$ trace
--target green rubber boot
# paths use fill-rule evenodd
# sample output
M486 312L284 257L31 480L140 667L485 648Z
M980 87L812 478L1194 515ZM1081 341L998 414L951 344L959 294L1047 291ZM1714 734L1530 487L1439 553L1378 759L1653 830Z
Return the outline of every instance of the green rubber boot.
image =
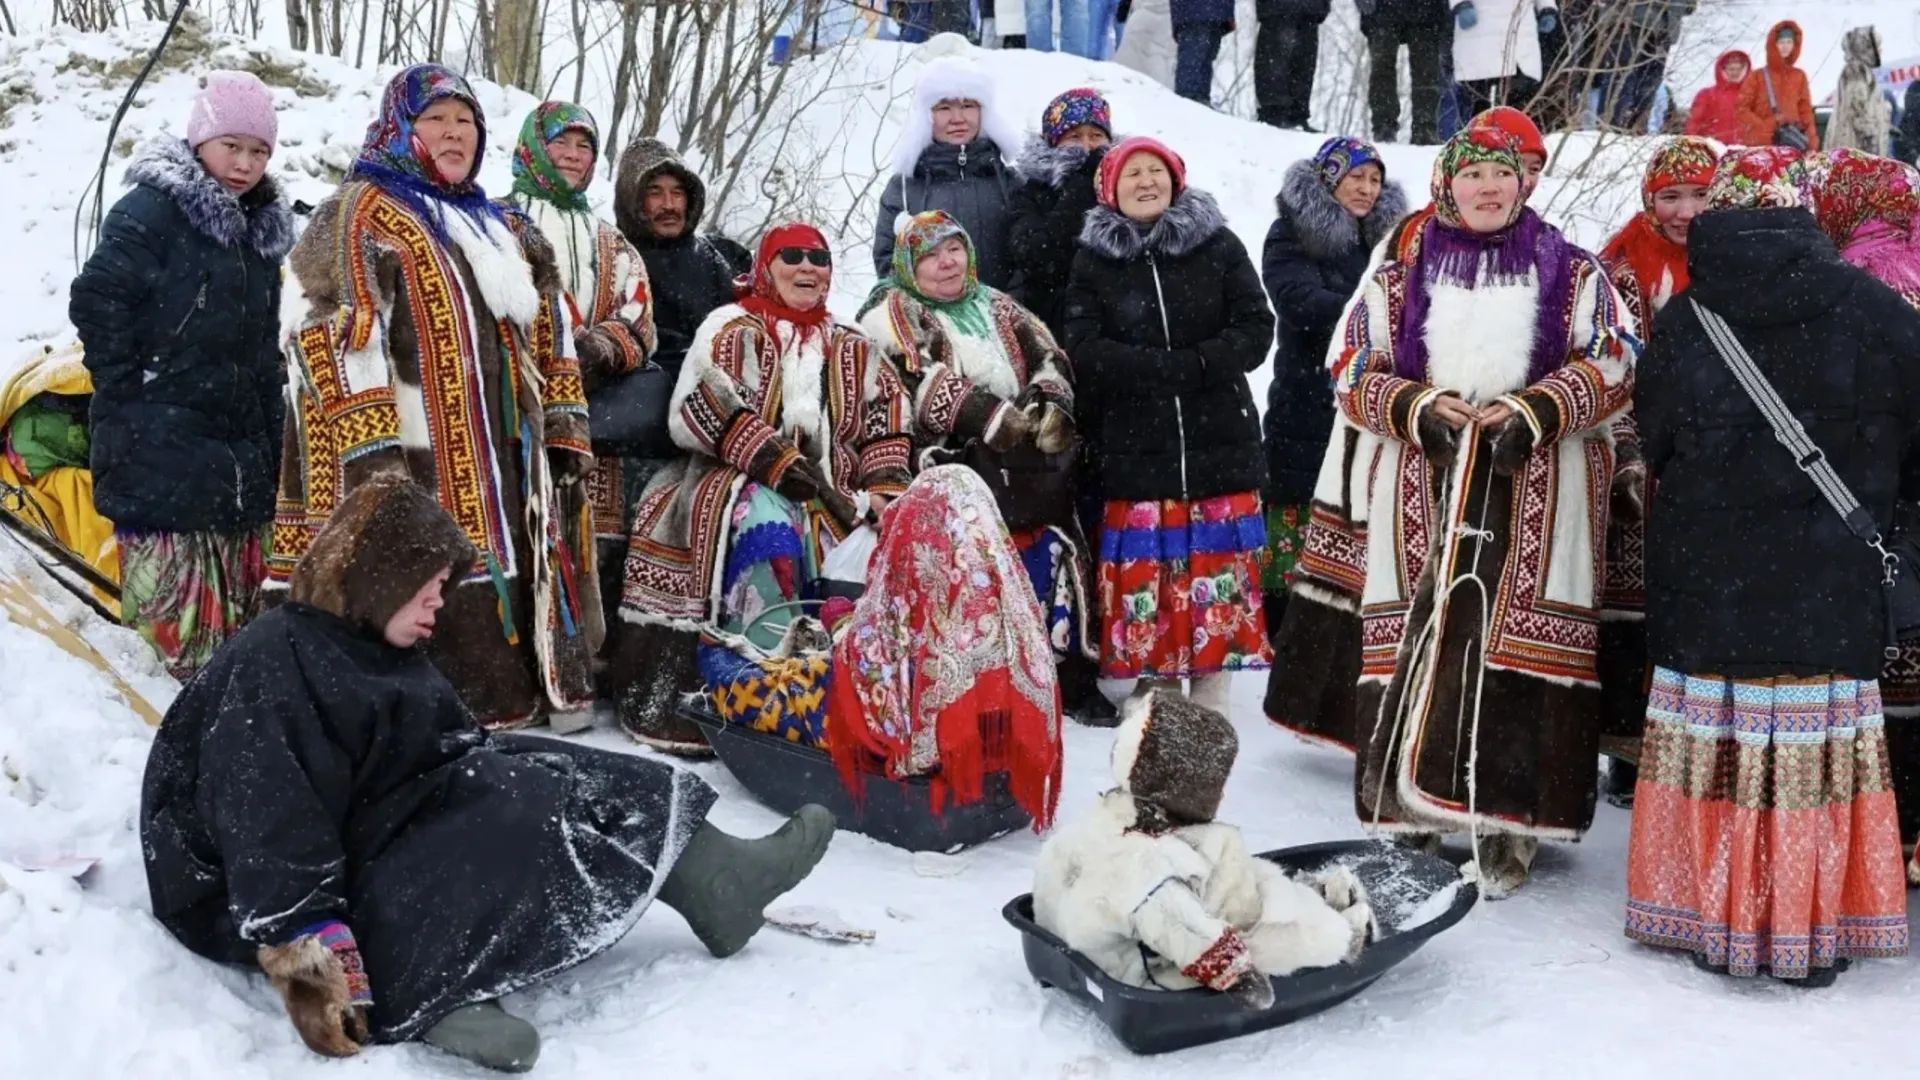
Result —
M808 876L824 854L836 828L832 812L818 805L805 805L772 835L756 839L736 838L707 822L702 824L675 863L657 894L660 901L680 913L700 940L715 957L727 957L741 950L764 924L764 907Z
M528 1022L505 1011L498 1001L485 1001L457 1009L428 1029L421 1037L424 1042L441 1050L489 1069L511 1073L524 1073L532 1070L539 1057L541 1043L538 1031Z

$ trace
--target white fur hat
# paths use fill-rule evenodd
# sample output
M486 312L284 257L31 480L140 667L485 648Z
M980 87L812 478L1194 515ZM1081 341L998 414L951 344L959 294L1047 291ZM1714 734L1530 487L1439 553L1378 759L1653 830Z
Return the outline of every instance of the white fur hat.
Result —
M996 107L993 78L968 54L941 55L927 63L916 81L910 111L894 154L893 165L897 173L910 174L925 149L932 144L932 111L939 102L949 100L971 100L979 103L982 115L981 134L995 143L1004 161L1010 162L1025 141L1026 132L1020 124L1003 115L1004 111Z

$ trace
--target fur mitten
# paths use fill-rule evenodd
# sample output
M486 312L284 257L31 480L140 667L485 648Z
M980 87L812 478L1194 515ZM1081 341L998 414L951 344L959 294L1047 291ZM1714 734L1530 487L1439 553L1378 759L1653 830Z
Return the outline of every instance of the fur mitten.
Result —
M1618 520L1629 522L1643 521L1647 494L1647 474L1644 465L1632 464L1624 466L1615 472L1611 487L1611 513Z
M1493 454L1492 467L1495 473L1502 476L1512 476L1522 468L1534 449L1534 434L1522 416L1515 414L1502 421L1489 431Z
M549 459L555 482L562 485L582 482L592 472L595 460L591 454L568 448L552 447L549 450Z
M1457 454L1460 435L1436 414L1430 400L1418 411L1415 422L1416 433L1424 455L1429 462L1440 468L1446 468L1452 465Z
M579 365L583 373L597 379L613 374L619 357L618 349L598 328L589 328L576 335L574 343Z
M1073 421L1065 410L1051 403L1046 403L1041 409L1034 445L1043 453L1052 454L1063 452L1072 446L1075 435Z
M813 461L803 456L792 462L781 475L774 488L777 493L797 505L802 504L818 496L829 487L822 472Z
M1227 995L1243 1008L1252 1011L1260 1011L1271 1007L1276 999L1271 978L1257 971L1250 971L1226 991Z
M282 945L259 947L256 960L282 997L293 1024L307 1046L315 1052L332 1057L354 1056L370 1036L367 1015L372 1002L370 987L354 937L346 925L336 920L313 925Z
M984 441L989 448L1004 453L1031 442L1035 432L1035 422L1027 413L1016 407L1008 406L998 410L994 421L990 423Z

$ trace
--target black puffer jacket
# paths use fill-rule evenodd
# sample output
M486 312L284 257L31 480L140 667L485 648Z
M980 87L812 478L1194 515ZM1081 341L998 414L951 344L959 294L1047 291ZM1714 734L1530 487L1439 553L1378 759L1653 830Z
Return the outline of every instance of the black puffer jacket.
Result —
M1023 182L1015 193L1006 251L1014 280L1007 292L1041 319L1058 338L1064 332L1061 320L1063 296L1087 212L1097 206L1095 181L1106 147L1091 152L1077 145L1050 146L1038 135L1031 140L1014 167Z
M1407 212L1407 198L1398 184L1388 183L1366 219L1355 219L1328 191L1313 161L1303 160L1290 167L1276 200L1277 217L1264 241L1263 280L1276 315L1275 369L1263 422L1269 474L1268 497L1278 505L1310 501L1336 410L1331 382L1325 367L1325 358L1342 312L1365 274L1371 251Z
M1635 414L1655 489L1647 533L1647 623L1651 660L1679 672L1744 678L1835 673L1859 679L1879 676L1883 633L1878 556L1846 526L1794 462L1715 350L1688 301L1696 301L1724 317L1759 368L1883 530L1891 527L1896 497L1920 494L1901 490L1902 465L1920 438L1920 318L1894 291L1844 262L1811 216L1797 209L1711 212L1695 220L1689 242L1690 289L1662 309L1636 371Z
M295 240L293 217L270 176L240 199L206 173L182 139L158 139L143 146L126 173L134 189L117 202L104 221L99 244L70 288L69 316L79 332L95 389L91 405L91 463L96 507L120 528L145 531L234 533L263 525L272 519L285 411L285 369L279 346L280 263Z
M1272 341L1272 318L1253 263L1210 194L1190 189L1179 194L1162 217L1144 233L1122 214L1103 206L1089 212L1065 297L1065 345L1075 365L1083 430L1094 443L1104 498L1125 500L1192 499L1263 489L1265 477L1257 412L1245 375L1263 364Z
M721 236L697 233L704 214L706 198L705 184L667 144L654 139L640 139L627 146L618 165L614 210L619 229L645 262L653 296L657 343L654 362L677 373L698 328L711 311L734 300L733 278L750 270L750 258L735 243ZM678 179L686 194L686 224L679 236L665 239L655 235L643 209L646 186L663 173Z
M1004 291L1012 279L1006 239L1013 219L1013 197L1021 181L1003 161L1000 148L992 139L980 136L965 144L931 144L920 154L911 175L895 174L884 190L873 243L875 270L882 279L890 273L898 215L941 209L956 219L966 230L976 251L978 280Z

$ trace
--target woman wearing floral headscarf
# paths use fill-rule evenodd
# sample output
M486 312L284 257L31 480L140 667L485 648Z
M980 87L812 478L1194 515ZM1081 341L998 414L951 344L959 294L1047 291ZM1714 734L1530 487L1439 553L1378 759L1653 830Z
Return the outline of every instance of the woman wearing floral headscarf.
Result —
M1336 398L1348 420L1381 440L1371 496L1358 707L1357 803L1364 825L1399 834L1474 833L1484 891L1498 899L1524 884L1540 838L1576 839L1592 821L1599 716L1595 657L1599 574L1614 462L1607 422L1629 401L1636 344L1619 296L1595 256L1572 246L1523 204L1520 147L1511 137L1484 126L1456 135L1437 159L1431 185L1436 214L1422 228L1417 257L1378 270L1346 323L1335 368Z
M1760 372L1883 532L1892 528L1895 499L1917 494L1902 467L1920 437L1920 317L1892 289L1844 262L1807 207L1813 185L1799 152L1771 146L1739 151L1723 160L1689 237L1690 284L1685 299L1661 312L1639 366L1635 409L1655 495L1648 514L1647 632L1654 677L1629 848L1627 934L1636 940L1691 952L1702 966L1740 976L1762 971L1809 987L1830 984L1851 958L1905 954L1910 944L1900 846L1879 686L1884 631L1879 556L1850 531L1781 443L1708 336L1694 305L1723 317Z
M536 106L524 121L512 160L513 186L509 201L519 212L514 222L530 222L554 249L569 327L589 399L609 381L649 365L656 342L651 289L644 261L614 225L595 216L584 192L592 181L600 150L598 129L590 112L575 104L548 100ZM619 629L604 624L618 612L620 569L626 548L631 508L647 478L666 464L666 460L622 457L597 444L593 469L583 491L591 506L594 541L592 583L582 582L582 613L595 642Z
M285 590L292 571L349 492L376 475L402 475L433 492L479 552L472 571L451 589L428 650L481 723L492 728L519 726L589 705L590 647L583 623L587 537L577 518L562 511L562 490L579 482L592 466L583 393L552 249L535 230L513 230L508 213L474 182L486 143L484 114L464 78L443 66L422 63L396 74L344 185L317 209L288 262L294 288L282 314L297 381L269 567L269 589Z
M861 327L894 366L913 401L919 467L960 460L969 442L977 441L1003 454L1031 447L1047 455L1059 455L1074 446L1072 379L1068 360L1042 322L1006 294L978 282L971 239L958 222L941 210L911 216L896 239L891 276L877 286L861 316ZM1068 500L1057 519L1037 526L1001 509L1018 526L1012 532L1048 620L1049 635L1061 664L1062 695L1067 709L1095 722L1112 720L1116 711L1096 687L1097 636L1089 622L1088 554Z
M696 658L701 633L725 642L742 639L765 651L777 646L794 613L768 610L800 599L828 551L904 489L910 477L910 400L891 367L872 352L867 337L830 316L826 304L832 277L832 254L819 230L805 224L786 224L769 231L760 244L750 285L738 302L717 309L702 323L684 362L670 408L669 425L674 442L692 453L653 475L635 509L625 575L621 617L640 629L624 637L613 663L635 667L620 704L621 724L633 739L669 752L700 755L708 750L698 728L674 716L674 695L702 684Z

